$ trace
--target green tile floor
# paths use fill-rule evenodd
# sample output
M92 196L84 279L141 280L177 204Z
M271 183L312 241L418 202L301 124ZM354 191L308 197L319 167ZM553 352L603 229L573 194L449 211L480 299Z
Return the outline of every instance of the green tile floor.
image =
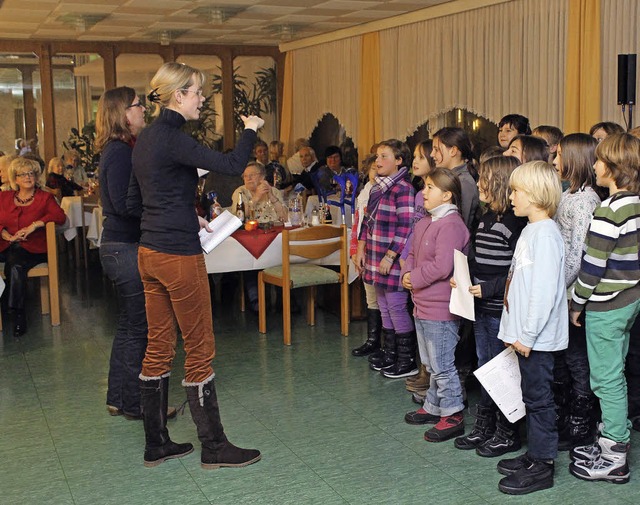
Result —
M480 458L473 453L456 450L451 441L433 445L422 440L424 428L404 424L403 413L414 408L401 380L391 381L368 370L366 360L351 357L350 349L362 341L366 323L352 322L349 339L339 336L339 317L320 311L316 328L307 327L302 315L294 316L293 347L282 346L280 314L269 314L267 336L258 334L256 315L240 313L235 297L224 295L222 304L213 308L218 353L214 363L222 415L229 438L236 444L260 448L264 456L261 462L243 469L201 470L198 452L151 469L142 466L144 439L142 423L108 416L104 405L111 338L115 323L114 291L99 273L86 277L63 262L62 325L52 329L47 318L39 316L39 303L31 307L29 332L18 341L11 336L9 321L5 317L5 334L0 339L0 505L54 504L94 505L99 504L201 505L208 504L467 504L638 504L640 500L640 473L626 485L581 482L569 475L567 453L557 459L555 488L522 497L503 496L497 489L496 460ZM195 428L188 413L168 422L173 440L197 442ZM177 405L186 398L181 387L183 352L178 348L169 401ZM632 465L640 465L639 433L633 433ZM30 299L38 300L34 288Z

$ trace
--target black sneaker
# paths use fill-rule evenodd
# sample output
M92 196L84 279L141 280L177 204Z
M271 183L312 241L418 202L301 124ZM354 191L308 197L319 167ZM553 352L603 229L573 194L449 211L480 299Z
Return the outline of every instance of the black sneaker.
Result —
M497 465L497 470L500 474L505 475L511 475L523 468L530 465L533 461L526 452L515 458L500 460Z
M384 377L392 379L396 379L414 376L419 374L419 370L415 362L409 363L403 363L397 362L390 367L384 368L380 372Z
M427 412L423 409L419 409L419 410L406 413L405 418L405 422L412 425L435 424L441 420L440 416L434 415Z
M500 491L507 494L516 495L521 495L553 487L554 481L554 465L553 461L548 462L535 460L529 460L529 463L510 475L501 479L498 486Z

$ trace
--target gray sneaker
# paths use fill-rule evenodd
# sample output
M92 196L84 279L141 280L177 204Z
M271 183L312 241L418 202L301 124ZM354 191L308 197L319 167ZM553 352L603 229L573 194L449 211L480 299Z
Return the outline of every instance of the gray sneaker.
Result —
M578 478L585 480L596 481L600 480L620 484L628 483L629 479L630 473L627 461L627 456L629 448L629 443L618 442L602 437L598 441L601 452L595 459L589 460L578 460L570 464L569 470L571 474Z

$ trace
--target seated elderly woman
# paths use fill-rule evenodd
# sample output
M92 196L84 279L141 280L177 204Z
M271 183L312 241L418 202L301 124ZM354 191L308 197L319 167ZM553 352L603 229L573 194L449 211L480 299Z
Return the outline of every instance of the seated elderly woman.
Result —
M83 187L70 180L66 179L63 174L64 168L64 163L62 158L58 157L55 157L50 160L48 167L48 175L46 181L46 186L51 189L58 190L59 188L62 197L74 196L74 192L83 190Z
M245 209L250 217L262 223L266 222L285 221L287 217L287 210L284 204L280 191L270 185L265 179L266 175L265 167L261 163L255 162L251 162L247 164L242 176L245 184L237 188L232 195L233 209L237 206L240 193L245 204Z
M24 308L27 276L29 270L40 263L47 262L47 250L45 224L52 221L58 224L63 224L66 218L52 194L40 190L37 185L40 167L36 161L24 158L17 158L10 165L8 171L9 180L13 191L0 192L0 260L5 263L4 273L7 283L5 294L8 298L8 306L14 315L14 336L18 337L26 333L26 321Z

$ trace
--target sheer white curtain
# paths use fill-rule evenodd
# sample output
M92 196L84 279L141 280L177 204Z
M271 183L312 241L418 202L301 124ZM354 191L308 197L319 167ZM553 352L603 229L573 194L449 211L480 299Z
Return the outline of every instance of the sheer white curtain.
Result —
M351 38L293 51L293 103L292 138L308 137L325 114L330 113L335 116L351 138L358 139L358 110L360 94L361 54L361 36Z
M508 3L478 9L382 31L380 36L381 58L381 99L383 137L403 137L410 134L429 118L434 131L437 115L457 107L464 108L497 123L504 114L520 113L529 117L532 125L547 124L563 127L565 42L568 10L567 0L516 0Z
M640 22L640 2L636 0L603 0L601 8L602 32L602 121L614 121L624 125L623 117L620 108L617 104L617 54L640 54L640 35L637 30ZM634 124L639 125L640 121L634 119ZM634 117L638 117L634 110ZM636 74L640 77L640 71ZM636 99L640 98L637 93Z

